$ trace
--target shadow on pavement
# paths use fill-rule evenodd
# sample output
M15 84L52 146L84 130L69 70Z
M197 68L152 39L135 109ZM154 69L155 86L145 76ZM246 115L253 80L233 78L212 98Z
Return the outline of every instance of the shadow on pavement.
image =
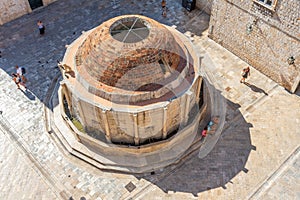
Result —
M36 97L34 95L31 91L27 89L28 90L23 91L25 90L21 90L23 93L29 100L34 101Z
M247 82L244 83L244 84L249 87L252 91L260 93L265 93L263 94L268 95L264 90L258 87Z
M127 0L122 4L118 1L109 1L97 0L93 1L85 0L80 1L66 0L61 0L36 10L29 14L0 26L0 66L8 75L15 71L14 66L18 65L27 69L26 76L28 80L27 85L40 101L45 102L47 92L52 80L59 71L57 67L57 60L61 61L65 52L65 46L71 43L81 35L82 31L87 31L99 25L109 19L120 15L129 14L141 14L149 17L157 21L171 26L176 24L177 29L182 32L189 31L194 34L201 35L202 31L207 29L209 21L209 15L197 9L192 12L187 12L182 6L180 1L169 2L169 8L168 17L161 16L161 7L160 2L156 3L137 2L133 0ZM37 20L42 20L46 27L45 35L40 36L36 24Z
M217 143L211 152L207 156L202 159L198 159L198 150L186 160L173 170L166 170L159 174L153 174L148 176L140 177L151 182L166 193L170 191L176 192L190 193L197 197L199 193L212 189L221 187L226 190L226 184L236 184L232 180L236 175L242 172L244 173L248 173L248 169L244 168L251 150L256 150L255 146L251 145L251 141L249 128L253 125L248 123L238 109L239 105L227 100L227 106L226 123L223 131Z

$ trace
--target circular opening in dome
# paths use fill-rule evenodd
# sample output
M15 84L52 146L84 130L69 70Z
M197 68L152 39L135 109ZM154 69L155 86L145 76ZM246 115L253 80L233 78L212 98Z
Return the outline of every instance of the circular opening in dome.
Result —
M124 18L119 20L112 24L111 28L110 29L110 33L113 38L121 42L128 43L135 43L140 41L148 37L150 31L149 30L148 23L145 21L137 17L131 17L127 18Z

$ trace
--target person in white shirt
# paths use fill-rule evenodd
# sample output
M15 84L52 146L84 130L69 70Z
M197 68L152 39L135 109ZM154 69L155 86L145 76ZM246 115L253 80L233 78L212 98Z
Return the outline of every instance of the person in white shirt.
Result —
M42 20L41 22L39 19L37 23L40 34L41 35L43 35L45 32L45 27L42 22Z
M17 65L15 66L17 74L20 76L24 75L22 74L22 70L21 67L20 67Z
M23 73L22 72L22 68L17 65L15 66L16 70L16 73L12 73L13 79L16 84L18 89L20 89L20 85L22 85L26 90L27 88L25 83L27 82L27 80Z

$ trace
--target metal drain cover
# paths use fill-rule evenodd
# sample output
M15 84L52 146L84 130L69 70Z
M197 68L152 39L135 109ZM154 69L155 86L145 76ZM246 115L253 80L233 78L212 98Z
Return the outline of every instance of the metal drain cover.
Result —
M124 187L130 192L132 192L136 187L131 181Z

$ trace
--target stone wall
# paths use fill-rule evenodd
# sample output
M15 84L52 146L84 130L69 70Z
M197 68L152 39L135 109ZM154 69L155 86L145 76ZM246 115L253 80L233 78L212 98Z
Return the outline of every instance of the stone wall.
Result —
M95 102L87 102L79 96L69 91L65 85L62 95L70 96L72 98L67 102L72 109L72 116L76 117L83 125L88 135L104 142L110 142L126 144L141 144L149 142L153 140L159 140L163 139L176 132L186 127L188 121L191 122L194 117L191 113L198 112L199 108L196 107L198 99L196 97L197 92L200 85L201 77L198 77L194 84L186 94L174 99L167 104L150 105L150 109L145 109L138 111L133 110L128 106L127 110L117 110L117 108L110 110L102 110L104 109L92 104ZM107 141L106 135L110 139ZM134 141L138 138L138 142Z
M77 117L81 122L89 135L97 139L99 139L105 142L105 133L110 135L111 141L117 143L121 142L123 143L134 144L135 131L134 128L136 123L137 129L137 134L139 139L139 143L143 143L150 139L161 139L163 136L163 127L165 122L167 134L168 135L177 130L185 127L187 121L192 108L196 102L195 93L190 91L190 95L186 94L170 102L167 107L166 111L164 111L164 107L159 107L139 112L136 113L136 122L133 113L113 110L107 110L104 114L103 110L79 98L76 98L73 94L73 114L80 114ZM105 127L106 121L106 117L110 133L106 133ZM164 112L166 112L166 118L164 123ZM127 111L130 111L129 107Z
M0 1L0 25L17 18L21 16L30 12L31 12L31 9L27 0L10 0L8 1Z
M221 0L213 4L209 28L209 37L217 42L244 60L252 66L271 78L290 91L294 92L299 82L300 72L300 33L300 19L300 0L278 0L274 11L253 1L235 1ZM295 64L289 65L287 60L292 55L295 59Z
M0 2L0 25L1 25L15 19L31 12L32 12L32 8L31 10L29 2L28 0L3 0L1 1ZM57 0L43 0L43 5L45 6Z
M51 3L55 2L57 0L43 0L43 5L46 6L50 4Z

